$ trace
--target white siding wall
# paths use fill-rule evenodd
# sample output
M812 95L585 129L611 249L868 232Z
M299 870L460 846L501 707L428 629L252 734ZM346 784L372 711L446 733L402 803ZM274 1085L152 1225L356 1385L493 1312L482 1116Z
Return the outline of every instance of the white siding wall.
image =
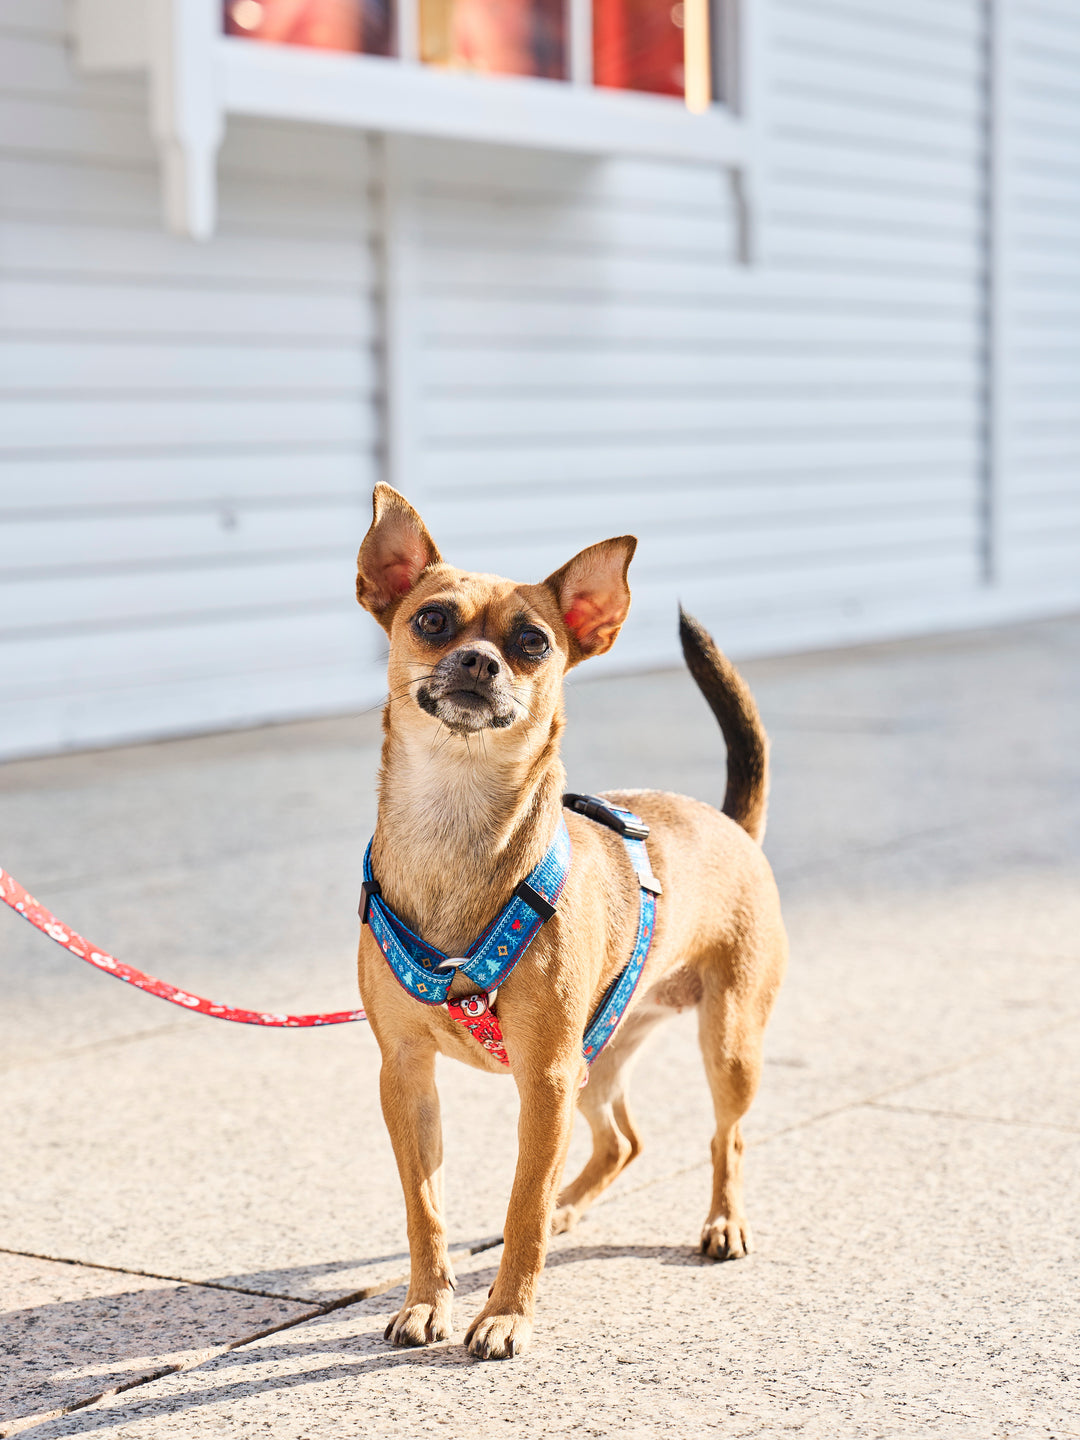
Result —
M589 161L452 145L416 147L420 237L415 265L422 291L415 343L424 387L413 414L420 438L416 489L445 553L460 563L538 578L586 542L628 530L639 533L634 616L613 657L639 662L671 654L677 594L737 650L789 647L921 624L979 588L982 563L984 328L985 6L978 0L776 0L772 7L764 250L760 268L734 265L734 217L726 177L703 166Z
M1014 582L1030 585L1080 578L1080 3L1016 0L1012 106L1010 254L1011 283L1007 295L1012 413L1008 471L1003 489L1003 567Z
M727 178L709 166L590 160L489 146L397 141L391 147L391 465L451 561L537 580L587 542L632 529L641 536L632 619L611 660L633 666L673 657L675 599L695 609L734 653L790 648L1023 614L1080 599L1080 346L1080 11L1066 0L1014 0L1019 41L1013 64L1010 247L1003 291L1009 338L1007 466L992 478L988 419L989 4L978 0L769 0L763 254L750 269L735 263L735 218ZM379 463L376 147L358 135L287 124L232 123L221 161L221 233L201 248L163 235L143 91L131 83L78 76L65 42L62 0L5 0L0 30L0 755L358 706L379 693L376 632L351 599L353 559ZM1000 487L994 549L986 510L991 477Z
M233 125L221 159L221 234L204 247L164 235L143 92L131 83L79 77L66 45L61 0L4 0L0 43L0 754L353 706L372 695L374 640L358 621L352 590L353 561L376 474L376 314L366 138L300 126Z

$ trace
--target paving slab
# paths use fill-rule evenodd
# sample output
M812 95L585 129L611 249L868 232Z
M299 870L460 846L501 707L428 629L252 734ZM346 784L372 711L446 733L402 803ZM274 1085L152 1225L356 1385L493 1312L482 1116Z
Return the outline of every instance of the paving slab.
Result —
M0 1252L0 1286L5 1312L0 1318L0 1352L4 1366L3 1398L0 1402L0 1434L9 1422L85 1403L115 1387L136 1384L170 1368L192 1363L226 1344L239 1342L311 1313L311 1307L275 1298L165 1282L158 1279Z
M769 1033L763 1088L747 1122L759 1255L744 1265L709 1267L688 1250L702 1219L711 1115L689 1015L672 1021L641 1060L633 1092L647 1150L579 1230L555 1243L531 1368L475 1366L454 1346L421 1355L389 1353L379 1337L394 1296L350 1306L260 1345L57 1422L133 1435L462 1433L566 1433L911 1436L1080 1436L1061 1397L1077 1377L1056 1337L1073 1334L1075 1295L1055 1279L1072 1254L1060 1232L1076 1179L1071 1120L1080 993L1080 620L746 665L773 737L774 791L767 849L779 875L793 945L791 970ZM238 1285L305 1310L395 1281L405 1269L403 1204L376 1100L377 1048L362 1027L302 1034L253 1031L185 1015L84 967L5 910L0 915L0 1154L0 1247L159 1274L163 1294ZM354 1005L355 902L362 850L373 821L378 721L366 716L0 766L0 860L69 922L125 959L202 993L261 1008L336 1009ZM584 673L569 689L566 758L575 789L637 782L722 799L724 755L712 718L687 676L675 673L593 681ZM498 1233L512 1176L517 1112L513 1084L447 1064L442 1076L450 1234L463 1252ZM462 1327L488 1286L497 1250L460 1258ZM79 1370L82 1338L73 1318L70 1363L57 1382ZM118 1367L126 1356L106 1351L84 1363ZM581 1163L588 1137L577 1133L568 1169Z
M701 1175L678 1176L596 1210L576 1231L555 1240L542 1286L534 1346L527 1359L507 1364L474 1362L462 1350L461 1336L489 1286L499 1254L480 1255L460 1270L453 1341L424 1351L394 1351L381 1337L401 1292L336 1312L40 1429L40 1439L94 1433L131 1437L205 1435L285 1435L303 1440L340 1435L527 1433L531 1436L702 1434L725 1436L963 1437L967 1440L1053 1440L1080 1430L1080 1245L1069 1217L1069 1201L1080 1173L1080 1138L920 1115L887 1115L863 1108L759 1146L750 1155L749 1189L759 1248L748 1261L714 1266L691 1249L702 1214ZM1022 1195L1011 1181L1018 1167L1034 1182Z
M878 1103L894 1108L1058 1129L1080 1135L1080 1024L1066 1022L1026 1043L1004 1047L983 1059L949 1073L895 1089L888 1098Z
M377 1096L378 1051L364 1028L280 1034L192 1019L182 1030L0 1075L0 1142L17 1181L0 1194L0 1237L9 1248L197 1280L234 1282L306 1300L340 1296L401 1273L405 1263L404 1208ZM971 957L876 942L871 965L863 942L833 944L827 924L818 933L805 915L796 928L795 962L769 1036L764 1082L745 1129L750 1140L788 1128L1061 1023L1064 1008L1080 1016L1080 967L1063 960L1032 965L1010 956ZM448 1219L454 1244L466 1247L501 1231L516 1155L517 1094L510 1081L442 1062ZM646 1149L619 1185L634 1187L703 1159L712 1129L711 1107L697 1052L695 1015L670 1021L643 1056L635 1077L634 1104ZM579 1123L567 1169L576 1170L589 1150L586 1126Z
M206 868L241 851L261 854L365 825L375 814L374 779L381 735L378 713L361 715L7 763L0 767L0 842L5 864L17 875L16 863L26 871L28 888L67 887L188 868Z
M117 1048L110 1052L14 1071L0 1082L6 1090L2 1141L16 1180L0 1198L0 1234L10 1248L196 1280L214 1280L306 1299L322 1299L351 1292L406 1269L404 1211L397 1174L377 1099L378 1053L370 1034L356 1030L287 1034L233 1027L223 1041L208 1027ZM457 1239L473 1242L500 1230L513 1168L513 1114L502 1116L505 1144L489 1148L470 1132L470 1101L487 1077L463 1069L446 1098L447 1126L461 1137L448 1187ZM513 1086L488 1079L487 1090L513 1104Z

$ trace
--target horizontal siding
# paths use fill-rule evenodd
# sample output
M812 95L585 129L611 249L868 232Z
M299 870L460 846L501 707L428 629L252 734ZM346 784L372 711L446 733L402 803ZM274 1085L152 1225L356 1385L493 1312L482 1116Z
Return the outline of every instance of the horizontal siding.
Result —
M272 395L279 400L291 396L330 395L354 397L360 405L369 404L378 384L376 348L359 344L353 335L303 345L300 364L296 342L287 338L254 346L239 340L212 340L200 335L182 343L176 339L129 340L112 335L97 339L84 336L75 347L62 338L0 338L0 383L6 404L14 398L91 396L105 400L123 394L187 397L195 393L209 398Z
M86 455L76 464L69 459L38 455L10 460L4 466L5 481L0 491L0 517L5 521L48 516L56 521L68 513L78 517L141 512L152 496L151 511L166 520L169 513L191 509L227 510L238 503L282 503L302 507L309 503L368 495L377 478L376 456L345 447L307 446L296 449L252 443L241 451L200 453L197 465L185 453L167 454L146 450L106 456Z
M439 142L410 143L403 193L412 293L402 309L406 482L449 560L535 580L605 533L637 532L633 612L612 661L634 666L674 657L674 605L680 597L734 650L775 650L927 627L943 616L975 615L982 598L986 453L987 6L972 0L771 0L761 264L740 267L729 177L713 167ZM73 70L63 0L7 0L0 32L0 755L360 706L378 693L376 629L352 600L352 565L382 463L378 192L364 136L292 123L231 123L220 163L220 233L197 246L164 234L142 85ZM1006 578L1019 605L1042 593L1066 594L1080 576L1080 91L1080 11L1061 0L1017 0L1010 272L1009 463L1000 519Z
M1017 584L1041 584L1055 577L1080 577L1080 349L1076 339L1080 318L1080 84L1080 14L1021 0L1017 9L1011 116L1016 213L1011 217L1007 324L1011 340L1009 466L1002 497L1003 555L1006 575Z
M100 744L140 735L159 735L263 721L270 717L354 708L373 692L358 697L357 673L370 673L371 657L353 612L325 604L288 613L275 610L205 615L201 620L177 619L89 633L13 638L4 643L4 662L10 677L0 695L0 733L13 754L73 744Z
M442 551L455 561L533 578L605 533L636 530L635 606L620 645L624 663L671 655L674 600L689 595L728 643L801 643L806 613L818 614L818 641L844 633L843 616L869 605L973 588L979 583L984 361L984 7L975 0L905 6L772 0L764 263L749 270L734 264L735 218L725 177L705 166L535 156L479 146L428 145L418 149L413 192L417 219L419 493Z
M141 86L76 73L57 5L13 0L0 29L0 755L357 706L372 693L374 641L355 605L350 575L379 461L377 290L369 154L365 137L290 125L231 124L221 159L221 230L210 244L196 245L168 236L161 227L158 173Z
M472 447L451 451L446 447L427 457L425 494L444 489L482 505L485 492L492 486L557 488L562 484L587 485L599 481L614 486L645 482L662 486L688 474L712 483L714 503L721 513L727 475L756 476L779 473L818 479L841 468L848 473L887 473L899 462L944 466L949 473L965 476L979 464L981 452L977 435L944 434L860 436L847 433L833 437L785 432L765 446L759 435L723 445L723 472L718 470L716 440L675 444L660 437L649 445L611 441L601 446L587 446L552 439L542 448L535 445Z
M352 394L325 398L253 399L234 396L163 400L141 396L131 400L20 399L0 404L0 429L8 454L31 450L64 451L78 456L85 450L155 447L159 449L232 447L258 439L259 444L352 444L358 448L374 444L376 429L373 407L359 403Z

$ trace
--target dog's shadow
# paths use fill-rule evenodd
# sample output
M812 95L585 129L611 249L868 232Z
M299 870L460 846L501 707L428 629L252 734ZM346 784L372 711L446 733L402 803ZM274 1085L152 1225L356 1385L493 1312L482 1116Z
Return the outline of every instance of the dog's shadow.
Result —
M383 1338L386 1318L406 1294L404 1283L375 1296L346 1303L312 1316L270 1338L246 1341L175 1379L164 1378L144 1393L131 1371L122 1369L122 1356L113 1355L118 1371L99 1374L93 1388L99 1394L109 1385L133 1386L124 1398L99 1409L72 1408L68 1414L44 1422L51 1437L91 1433L123 1422L133 1422L149 1411L172 1416L306 1386L346 1381L354 1384L404 1366L457 1371L487 1364L467 1354L458 1333L448 1342L415 1349L396 1348ZM656 1262L666 1266L714 1268L715 1263L688 1249L659 1245L601 1245L577 1245L548 1253L547 1270L578 1264L628 1259ZM85 1321L79 1303L45 1305L22 1315L57 1336ZM459 1275L456 1298L486 1295L499 1267L493 1254L492 1263ZM165 1313L177 1300L176 1288L138 1292L138 1304L144 1318ZM290 1271L260 1272L262 1284L277 1280L274 1288L287 1291ZM127 1353L145 1355L145 1332L134 1343ZM350 1267L355 1261L318 1266L321 1273ZM21 1410L24 1417L43 1411L40 1403ZM148 1360L146 1378L161 1370ZM225 1284L237 1286L245 1277L231 1276ZM113 1307L128 1297L120 1295L108 1298ZM19 1434L37 1434L37 1425L26 1431L19 1425ZM92 1403L89 1394L75 1405ZM17 1416L2 1417L9 1425Z

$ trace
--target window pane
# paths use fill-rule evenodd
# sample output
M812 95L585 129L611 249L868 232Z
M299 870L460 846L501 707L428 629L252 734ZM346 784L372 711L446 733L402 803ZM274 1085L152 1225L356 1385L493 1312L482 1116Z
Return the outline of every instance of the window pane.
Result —
M428 64L451 68L562 79L566 76L565 37L565 0L420 0L421 59Z
M685 5L682 0L593 0L593 82L599 86L681 96L685 94L685 67L684 44Z
M392 25L394 0L224 0L225 33L263 41L382 55L393 54Z

